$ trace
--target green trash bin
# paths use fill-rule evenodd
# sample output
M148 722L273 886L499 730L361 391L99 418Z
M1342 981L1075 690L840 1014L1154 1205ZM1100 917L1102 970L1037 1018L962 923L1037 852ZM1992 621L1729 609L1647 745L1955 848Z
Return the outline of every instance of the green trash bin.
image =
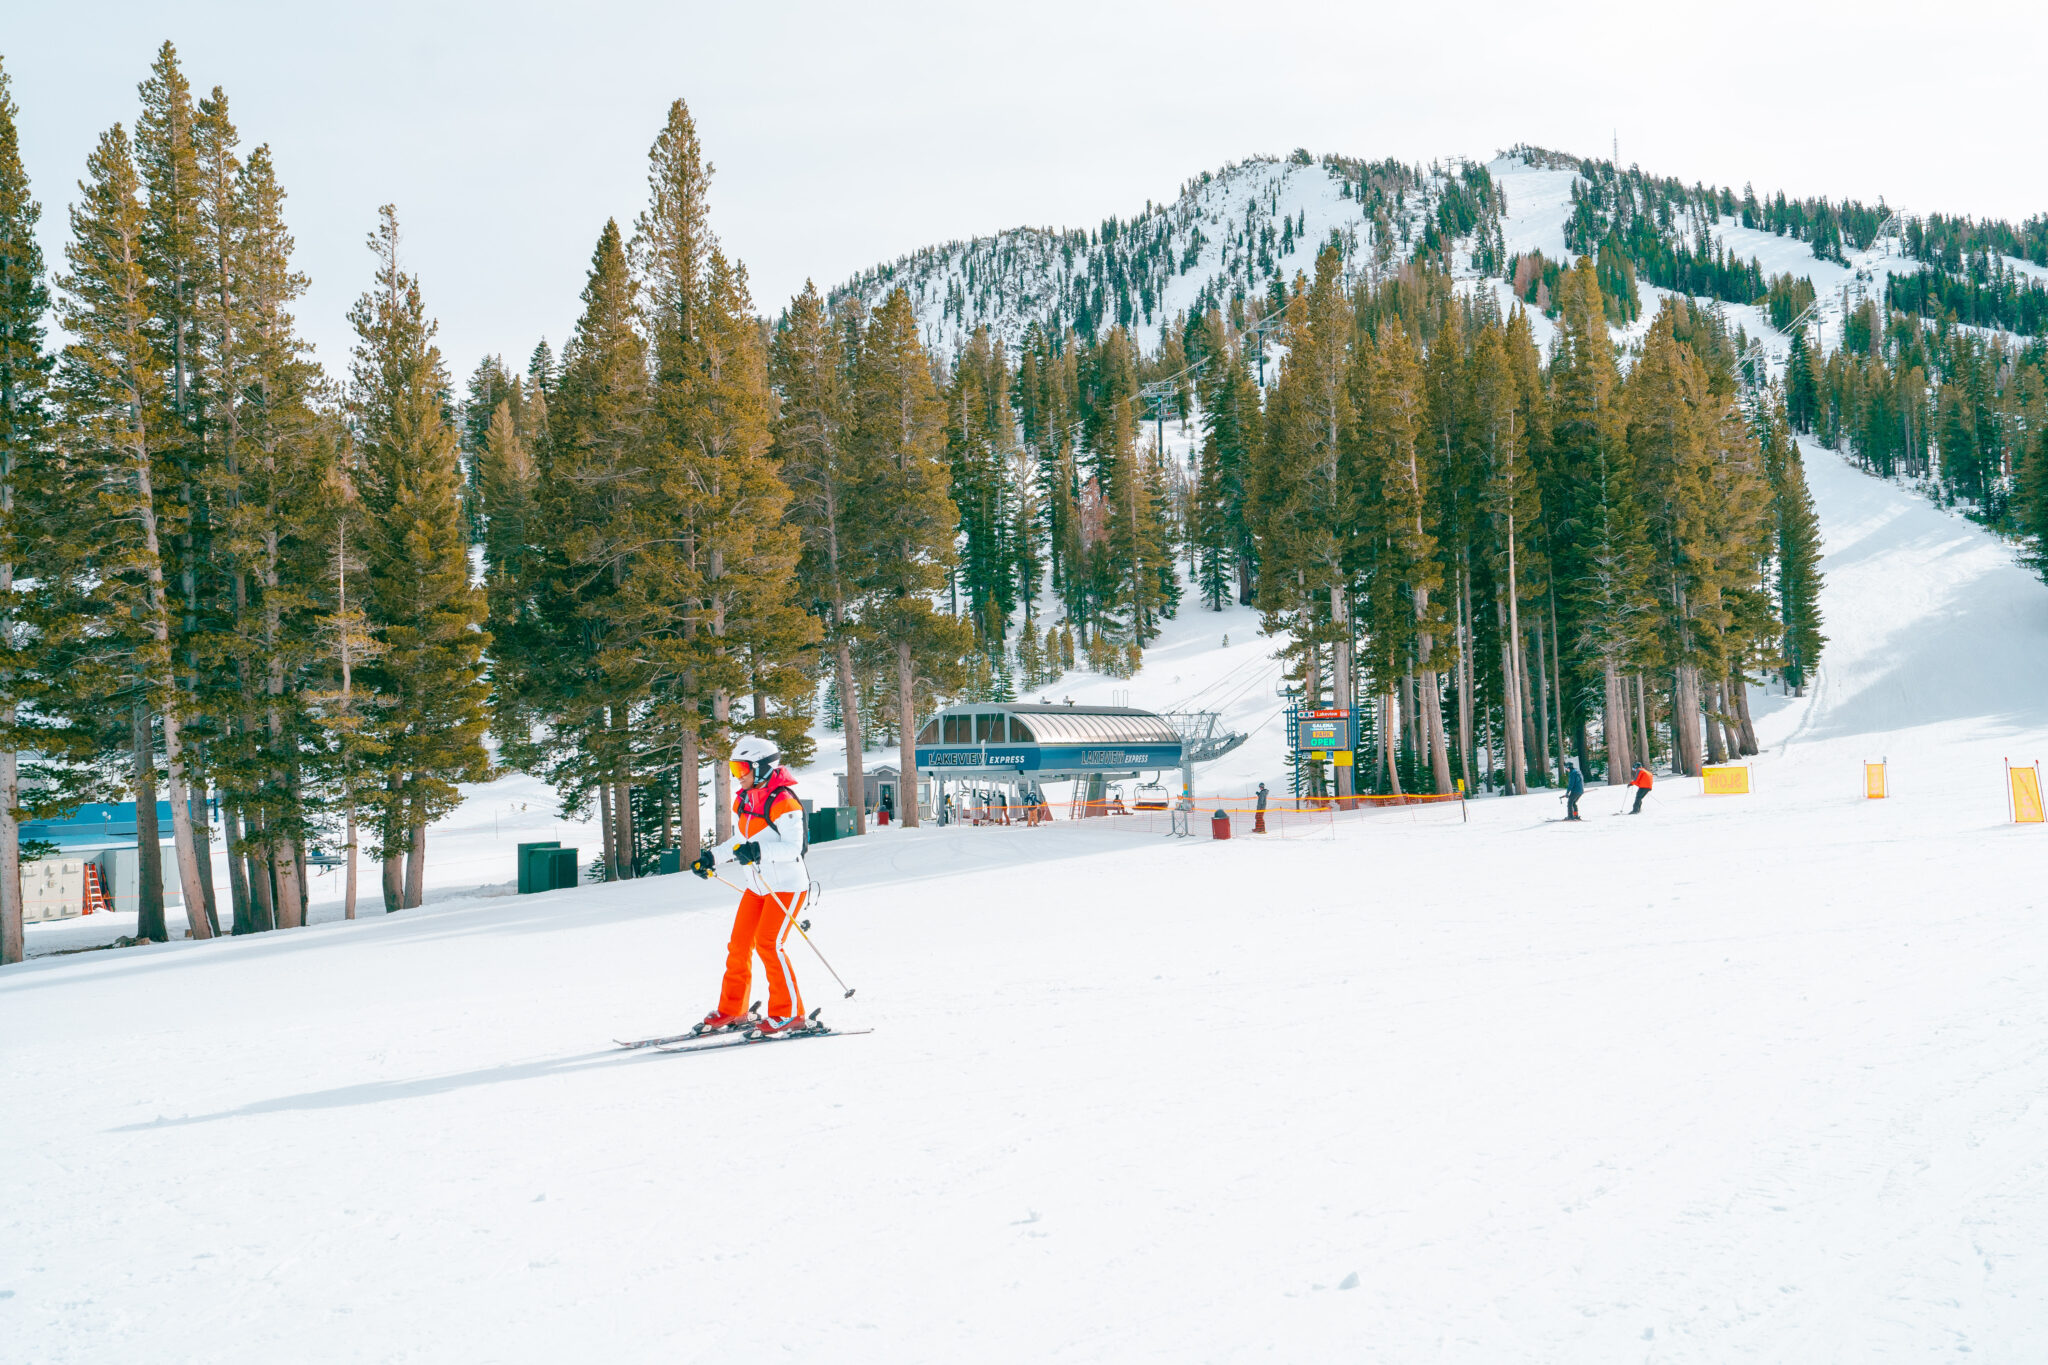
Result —
M575 849L557 847L545 850L536 850L537 855L544 854L549 861L548 874L548 889L572 889L577 883L577 858Z
M561 847L558 842L550 841L545 843L519 845L520 872L519 879L519 894L531 894L576 886L577 870L576 849Z
M678 874L682 869L681 850L673 848L663 848L658 851L657 875Z
M813 845L854 836L854 813L851 807L822 807L811 812L808 821L809 842Z
M534 852L561 848L559 841L524 842L517 846L517 871L518 893L523 895L552 889L549 872L544 860L536 862L531 856Z

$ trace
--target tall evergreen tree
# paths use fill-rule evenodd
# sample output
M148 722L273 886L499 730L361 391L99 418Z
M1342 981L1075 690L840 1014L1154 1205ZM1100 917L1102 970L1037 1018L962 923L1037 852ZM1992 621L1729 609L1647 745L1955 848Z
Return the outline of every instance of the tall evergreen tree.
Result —
M382 863L386 912L418 905L422 900L427 824L459 803L458 780L480 780L490 767L483 745L487 688L483 672L485 594L471 585L454 431L443 417L442 398L449 384L416 278L401 268L396 210L386 205L368 243L377 263L372 289L360 297L349 315L356 334L348 398L357 454L355 477L365 515L365 608L382 653L364 672L364 684L375 696L381 785L376 791L375 846Z
M72 215L60 317L73 339L59 366L67 419L82 462L91 469L107 531L95 549L93 608L103 629L98 642L121 656L134 714L132 747L142 865L139 880L140 933L163 938L160 874L155 867L155 771L150 716L160 722L179 880L192 932L203 939L216 931L206 916L191 801L191 768L184 729L186 708L173 650L174 618L179 608L166 567L171 557L157 484L163 454L183 448L184 432L166 426L163 358L155 340L144 242L149 223L126 130L118 125L100 138Z
M919 670L935 685L948 687L972 638L967 624L938 610L934 599L953 569L957 511L950 496L944 453L944 408L933 381L930 362L918 340L916 315L907 293L899 288L878 308L864 332L854 375L854 437L864 481L855 498L866 527L861 539L866 559L862 572L872 603L865 613L876 640L894 659L896 724L906 796L899 813L907 827L918 823L913 783Z
M792 492L786 516L800 534L801 552L798 579L809 588L833 668L833 694L841 711L848 792L862 792L864 735L853 655L861 637L855 611L867 588L859 572L868 561L859 539L866 527L855 496L866 480L858 464L850 411L851 356L814 286L807 281L805 290L793 300L774 341L771 376L781 399L775 430L775 450L783 480ZM855 833L866 833L865 805L854 801Z
M677 99L649 154L650 202L636 226L634 250L644 287L644 312L654 352L654 458L663 500L660 514L671 528L645 578L649 628L660 636L661 712L687 787L694 789L702 744L722 750L741 729L732 712L734 698L748 692L796 694L793 677L764 684L764 665L790 669L816 629L800 609L794 573L800 537L782 521L788 494L769 455L771 406L764 339L754 318L744 269L720 251L709 229L707 195L711 173L687 107ZM714 763L712 785L717 833L723 838L731 826L731 779L724 763ZM683 846L690 852L698 836L696 801L684 800Z
M50 305L35 228L41 216L20 157L15 106L5 68L0 66L0 965L21 961L24 951L19 812L27 805L21 785L22 754L48 742L34 708L42 695L48 640L39 638L35 597L47 601L54 592L58 538L51 535L60 489L48 404L52 358L43 351ZM17 566L38 565L30 586L17 586Z
M635 768L634 720L650 696L654 673L642 648L644 603L636 575L645 566L644 543L658 537L660 480L648 438L652 406L645 344L638 330L638 297L617 223L607 221L593 253L581 317L564 352L564 364L549 411L550 433L533 501L543 547L537 610L542 630L520 657L508 654L495 676L505 685L524 673L530 702L546 722L550 743L536 751L542 772L561 792L565 810L597 806L603 847L602 862L608 879L633 876L630 788Z

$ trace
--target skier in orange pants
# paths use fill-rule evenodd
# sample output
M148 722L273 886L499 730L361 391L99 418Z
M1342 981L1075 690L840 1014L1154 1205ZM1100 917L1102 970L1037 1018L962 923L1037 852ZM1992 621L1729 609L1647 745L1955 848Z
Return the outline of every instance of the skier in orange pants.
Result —
M708 878L722 858L746 868L748 885L736 911L718 1005L696 1028L698 1033L751 1029L768 1036L800 1031L807 1027L804 1006L785 944L811 885L804 859L803 809L794 794L795 778L779 764L780 752L770 740L748 735L736 744L729 764L738 788L734 802L737 835L724 844L703 850L690 867L700 878ZM752 959L758 954L769 982L768 1017L757 1019L749 1013Z

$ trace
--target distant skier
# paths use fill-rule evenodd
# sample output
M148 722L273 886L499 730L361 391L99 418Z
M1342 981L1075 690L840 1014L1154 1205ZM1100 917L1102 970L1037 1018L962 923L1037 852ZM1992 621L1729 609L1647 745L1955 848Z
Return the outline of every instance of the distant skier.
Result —
M1266 833L1266 813L1268 801L1268 789L1265 783L1259 782L1256 792L1256 805L1254 834L1261 834Z
M808 894L810 882L804 858L804 811L794 792L795 778L781 765L778 747L765 737L745 736L733 748L728 767L738 787L733 804L737 831L734 839L700 852L690 869L707 880L722 858L746 868L748 888L741 897L733 926L718 1006L696 1028L704 1033L753 1028L766 1037L803 1030L806 1025L803 1000L784 943ZM752 959L758 953L769 981L768 1017L760 1019L749 1014Z
M1629 785L1635 788L1636 793L1631 814L1640 814L1643 801L1650 792L1654 782L1651 772L1645 767L1639 767Z
M1568 810L1566 821L1578 821L1582 818L1578 812L1578 804L1584 792L1585 784L1576 759L1568 759L1566 795Z

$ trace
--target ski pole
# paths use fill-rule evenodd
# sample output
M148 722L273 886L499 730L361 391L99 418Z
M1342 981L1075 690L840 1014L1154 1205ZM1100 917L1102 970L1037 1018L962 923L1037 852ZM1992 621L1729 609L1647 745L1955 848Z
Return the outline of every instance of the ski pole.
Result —
M793 921L797 930L843 990L843 999L851 999L855 993L855 988L850 987L831 965L807 934L807 921ZM711 878L744 895L746 890L713 871ZM774 898L786 917L791 914L789 906L778 893L771 890L766 894Z

